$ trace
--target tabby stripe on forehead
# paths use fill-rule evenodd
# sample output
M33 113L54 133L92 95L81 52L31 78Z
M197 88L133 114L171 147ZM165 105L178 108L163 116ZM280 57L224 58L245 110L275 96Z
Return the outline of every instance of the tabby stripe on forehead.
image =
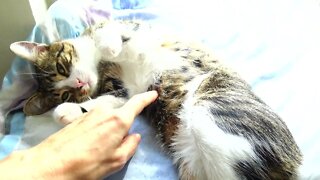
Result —
M67 63L68 62L70 62L72 58L72 54L73 50L72 52L68 52L67 55L69 56L66 56Z
M71 45L71 48L72 50L68 52L69 57L68 60L69 61L71 61L73 55L71 54L76 51L75 50L75 49L73 45ZM75 55L76 55L76 54L75 53Z
M58 53L56 57L60 57L61 54L64 50L64 44L62 42L62 46Z
M67 73L67 75L70 70L71 63L70 62L72 61L68 60L64 60L66 61L61 61L61 63L64 67L64 68Z

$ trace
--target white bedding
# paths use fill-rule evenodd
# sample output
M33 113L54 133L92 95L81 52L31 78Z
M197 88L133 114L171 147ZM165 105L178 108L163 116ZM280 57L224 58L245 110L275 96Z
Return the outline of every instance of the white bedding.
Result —
M172 1L168 0L139 1L129 0L125 1L113 0L113 9L108 0L87 1L77 1L76 5L72 4L73 0L56 2L49 12L60 30L60 38L65 38L77 36L89 22L105 18L110 13L117 18L137 18L147 20L152 23L168 26L173 30L204 42L212 48L218 57L224 60L244 77L252 86L255 92L280 115L287 124L303 153L304 157L304 163L301 169L302 179L320 179L320 142L320 128L318 115L320 108L319 81L320 73L318 63L320 59L320 2L315 0L275 0L263 1L241 0L207 1L203 0L191 1L176 0ZM54 132L60 128L49 116L29 117L25 120L23 114L19 111L4 119L8 108L12 109L12 103L23 96L27 96L32 87L13 93L13 89L22 85L19 73L23 71L33 71L29 66L24 66L20 59L16 59L5 79L0 96L1 119L6 128L6 134L2 131L0 146L0 157L4 157L14 149L26 148L36 144L48 135ZM153 130L145 124L141 118L137 118L131 131L142 132L143 140L135 156L124 170L109 179L176 179L176 172L169 159L160 150L154 139ZM49 39L36 27L30 38L37 41L45 42ZM123 10L124 6L132 9Z

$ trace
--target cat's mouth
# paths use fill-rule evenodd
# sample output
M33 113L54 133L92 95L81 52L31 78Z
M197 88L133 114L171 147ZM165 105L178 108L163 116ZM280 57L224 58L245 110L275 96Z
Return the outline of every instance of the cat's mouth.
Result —
M79 80L81 79L77 79L77 81L75 87L79 89L82 96L83 95L90 95L90 92L92 84L91 85L90 81L87 82L83 81Z
M90 95L90 88L89 84L87 84L79 88L80 90L81 95Z

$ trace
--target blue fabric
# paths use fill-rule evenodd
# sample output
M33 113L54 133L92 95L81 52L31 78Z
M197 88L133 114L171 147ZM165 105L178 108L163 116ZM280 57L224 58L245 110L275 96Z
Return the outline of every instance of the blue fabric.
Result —
M150 0L112 0L113 4L113 7L116 9L138 9L145 8L150 2Z
M8 134L9 135L4 136L0 143L0 159L4 158L5 157L13 151L21 139L22 134L23 136L24 130L24 125L25 117L23 113L21 112L16 112L18 113L14 113L10 119L10 128Z

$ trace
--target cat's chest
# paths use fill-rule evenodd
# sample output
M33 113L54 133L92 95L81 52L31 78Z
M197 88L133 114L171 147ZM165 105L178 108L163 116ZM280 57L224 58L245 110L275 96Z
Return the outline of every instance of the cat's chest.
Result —
M99 68L100 84L99 93L107 93L113 91L126 90L122 95L128 98L136 94L147 91L149 86L161 81L161 86L163 91L167 96L163 96L168 100L178 98L174 95L181 93L178 91L183 91L184 85L195 77L202 74L207 73L210 68L210 59L205 52L187 44L181 43L175 43L156 50L152 53L134 51L136 55L132 55L129 46L115 59L113 63L100 63Z
M117 96L124 97L128 98L136 94L141 93L147 91L148 87L153 84L157 79L157 74L156 70L146 66L138 66L134 64L126 63L128 64L123 64L107 62L102 62L99 66L99 83L98 87L96 91L96 96L104 94L111 94Z

